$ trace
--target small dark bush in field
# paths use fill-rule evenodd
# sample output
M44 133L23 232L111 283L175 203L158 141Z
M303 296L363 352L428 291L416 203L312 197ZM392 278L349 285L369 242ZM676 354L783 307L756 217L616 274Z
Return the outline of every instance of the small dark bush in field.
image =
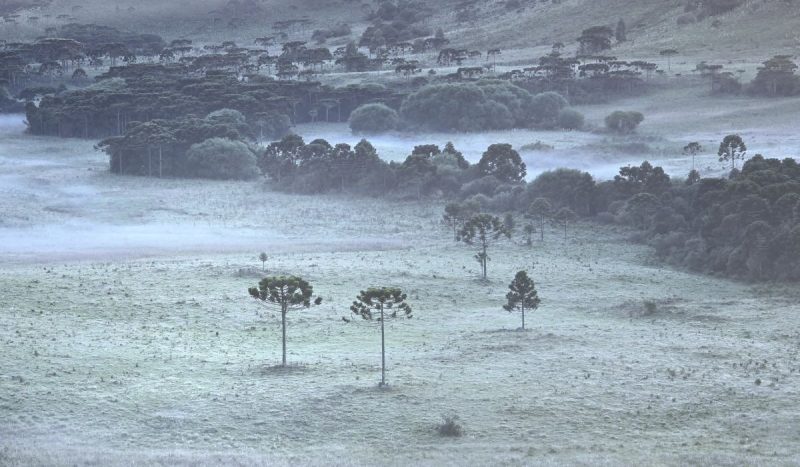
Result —
M440 436L451 437L458 437L462 436L464 431L459 418L457 415L446 415L442 417L444 422L438 425L437 430Z
M657 303L651 300L646 300L648 301L644 301L644 309L645 315L650 315L655 314L657 310Z

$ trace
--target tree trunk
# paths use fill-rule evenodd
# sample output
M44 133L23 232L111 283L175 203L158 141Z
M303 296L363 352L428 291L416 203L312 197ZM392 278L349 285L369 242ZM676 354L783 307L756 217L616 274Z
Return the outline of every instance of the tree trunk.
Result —
M524 306L521 307L522 321L522 330L525 330L525 310Z
M148 146L148 176L152 176L152 153L151 148L152 147Z
M384 315L383 304L380 305L381 323L381 362L382 366L381 377L381 386L386 386L385 379L385 344L384 319Z
M162 148L163 147L159 146L159 178L163 177L162 176Z
M485 242L483 244L482 269L483 269L483 279L485 280L487 277L487 246Z
M544 216L540 216L540 241L544 242L543 241L544 239L543 235L544 231Z
M285 303L282 307L282 366L285 367L287 363L286 360L286 314L287 312Z

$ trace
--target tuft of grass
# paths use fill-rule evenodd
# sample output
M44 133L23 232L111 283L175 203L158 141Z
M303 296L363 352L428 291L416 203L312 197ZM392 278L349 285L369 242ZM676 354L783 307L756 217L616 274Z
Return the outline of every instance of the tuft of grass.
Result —
M440 436L447 437L458 437L462 436L464 431L459 418L457 415L443 415L443 423L439 424L437 428L437 431Z

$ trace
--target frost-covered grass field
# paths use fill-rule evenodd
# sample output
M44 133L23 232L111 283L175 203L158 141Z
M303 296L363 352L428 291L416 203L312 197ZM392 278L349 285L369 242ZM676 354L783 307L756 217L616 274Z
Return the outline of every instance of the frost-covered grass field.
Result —
M625 242L628 232L586 224L570 230L567 242L554 230L531 248L510 242L490 251L489 282L480 282L472 248L454 243L439 221L442 204L295 196L266 192L258 184L118 177L107 174L103 155L92 152L90 143L23 136L18 122L3 123L0 186L0 465L210 465L387 464L391 465L644 464L796 464L800 462L800 339L796 287L773 285L754 286L668 269L657 264L647 247ZM267 273L291 273L306 277L325 300L320 307L288 315L289 370L280 370L280 320L246 296L261 276L260 250L268 253ZM374 323L341 320L358 291L372 285L397 285L408 292L415 318L391 323L387 330L389 390L380 390L380 335ZM536 280L543 305L527 318L528 332L518 331L519 317L501 310L508 283L519 269L527 269ZM442 415L458 414L466 432L461 438L442 438L435 432Z

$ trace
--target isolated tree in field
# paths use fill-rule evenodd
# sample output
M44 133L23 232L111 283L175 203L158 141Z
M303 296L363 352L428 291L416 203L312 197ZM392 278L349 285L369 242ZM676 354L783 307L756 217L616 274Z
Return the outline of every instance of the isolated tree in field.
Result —
M736 168L736 159L744 159L747 149L745 144L741 137L737 134L732 134L726 136L720 144L718 151L719 161L721 162L730 161L732 170Z
M529 222L523 227L523 231L525 235L526 245L527 246L532 246L532 239L533 235L536 231L535 225L533 223Z
M563 228L564 232L564 239L567 240L567 230L568 224L574 221L577 217L574 211L566 207L563 207L556 212L553 216L552 219L555 224Z
M487 251L490 246L503 237L510 238L510 233L504 224L498 217L487 214L478 214L467 221L459 232L459 239L469 245L479 245L480 251L474 256L481 266L483 279L487 279L487 263L489 259Z
M525 312L537 309L540 303L540 299L536 290L534 282L525 271L520 271L516 273L515 277L509 285L510 290L506 296L507 302L503 307L505 310L510 312L517 311L521 312L522 324L521 329L525 331Z
M483 154L478 164L478 169L485 175L492 175L503 182L510 183L516 183L522 181L526 174L526 166L518 152L512 148L511 144L491 144Z
M544 241L544 227L546 219L553 213L553 207L547 198L536 198L530 205L526 214L529 217L537 220L539 224L540 240Z
M476 201L467 201L463 203L456 203L458 202L448 203L445 207L443 217L443 222L447 225L452 227L455 241L458 241L458 231L465 221L478 213L480 207Z
M678 51L674 49L664 49L659 52L660 55L666 57L668 64L668 71L671 71L671 58L674 56L678 55Z
M698 153L702 151L702 146L697 142L689 142L683 149L683 153L687 155L692 155L692 170L695 170L695 158Z
M286 314L291 310L297 310L321 304L323 298L319 297L313 298L313 288L307 281L295 276L271 276L261 280L257 287L252 287L248 289L249 294L255 299L260 301L266 307L279 310L281 314L282 330L282 366L286 366Z
M385 328L384 323L386 319L402 317L412 318L412 309L406 302L407 295L400 288L386 287L374 287L360 292L351 306L351 311L355 314L360 315L363 319L371 321L376 320L380 321L381 331L381 379L380 386L386 386L385 374L386 370L385 355Z
M262 272L265 271L265 264L268 258L267 254L265 252L261 252L259 255L259 259L262 263Z

